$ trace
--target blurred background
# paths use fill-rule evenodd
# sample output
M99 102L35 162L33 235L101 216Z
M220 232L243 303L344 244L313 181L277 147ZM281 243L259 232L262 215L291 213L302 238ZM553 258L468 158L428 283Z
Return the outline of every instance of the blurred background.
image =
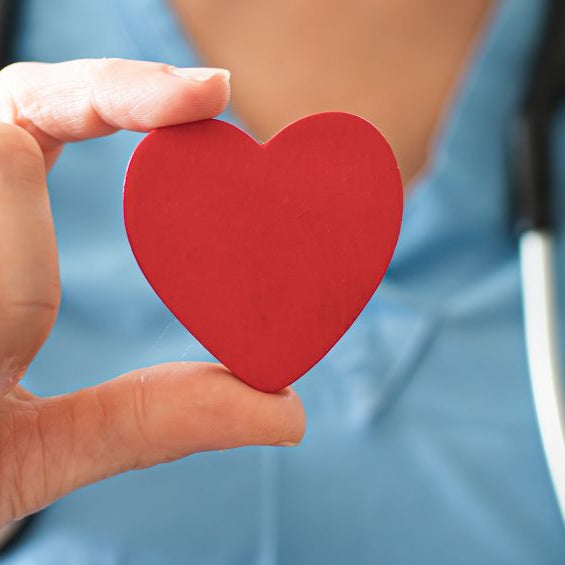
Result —
M328 110L348 111L365 117L383 132L395 151L405 184L406 204L400 242L385 280L358 320L327 357L296 385L308 414L308 431L302 446L288 450L257 448L197 455L169 465L116 477L74 493L38 514L0 557L1 564L143 564L166 563L291 565L352 563L557 564L565 560L565 535L538 431L524 339L519 260L511 198L515 169L511 143L536 76L560 77L558 71L535 75L548 34L560 44L562 31L546 27L551 2L540 0L239 0L4 0L1 4L4 62L116 57L164 62L178 67L215 66L231 70L232 102L221 118L235 123L263 142L300 116ZM135 263L123 229L121 193L125 165L142 134L121 131L111 137L68 145L50 175L50 193L60 253L63 301L56 328L26 376L25 384L38 394L57 394L94 384L134 368L165 361L212 359L154 295ZM553 96L542 100L545 124L551 120L551 147L552 217L565 212L565 117ZM555 228L556 288L564 288L565 250L561 229ZM560 321L565 315L561 301L553 309ZM35 103L42 104L49 92L38 92Z

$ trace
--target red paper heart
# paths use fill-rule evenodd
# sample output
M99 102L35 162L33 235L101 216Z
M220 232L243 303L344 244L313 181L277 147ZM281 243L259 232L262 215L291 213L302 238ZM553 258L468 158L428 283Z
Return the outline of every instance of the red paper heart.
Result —
M377 288L389 264L399 234L402 212L402 186L397 164L388 143L372 125L359 117L342 113L325 113L306 117L288 126L263 146L237 128L222 121L210 120L155 130L145 137L133 154L125 179L124 212L128 237L138 263L153 288L181 323L217 358L244 382L262 391L276 391L293 382L319 361L349 328Z

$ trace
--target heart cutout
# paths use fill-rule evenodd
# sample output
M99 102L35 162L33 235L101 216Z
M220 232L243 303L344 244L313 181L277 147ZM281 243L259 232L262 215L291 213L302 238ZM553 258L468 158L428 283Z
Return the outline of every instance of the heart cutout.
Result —
M278 391L302 376L328 352L356 319L382 280L391 259L400 231L403 198L401 179L393 152L383 136L366 120L349 114L334 112L309 116L290 124L265 144L259 144L238 128L216 119L158 129L145 136L134 152L127 170L124 192L124 214L127 233L133 252L147 280L174 315L210 352L244 382L262 391Z

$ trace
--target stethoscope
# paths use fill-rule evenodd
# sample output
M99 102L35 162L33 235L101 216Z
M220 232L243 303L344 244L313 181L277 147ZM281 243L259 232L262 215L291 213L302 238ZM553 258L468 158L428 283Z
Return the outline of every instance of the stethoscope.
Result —
M555 226L551 208L554 180L552 172L552 126L554 116L565 95L565 1L552 0L548 8L543 36L513 136L513 157L515 170L515 217L519 240L519 254L526 347L531 385L538 424L550 475L562 518L565 525L565 406L562 379L561 355L559 349L559 328L557 320L558 305L555 282Z
M551 216L553 177L551 169L552 129L553 117L565 95L565 0L550 0L541 42L513 136L512 158L514 162L515 216L518 233L526 346L531 384L538 423L545 455L558 504L565 525L565 400L562 381L561 357L559 349L554 265L555 261L555 231ZM11 62L12 35L16 27L18 0L0 0L0 68Z

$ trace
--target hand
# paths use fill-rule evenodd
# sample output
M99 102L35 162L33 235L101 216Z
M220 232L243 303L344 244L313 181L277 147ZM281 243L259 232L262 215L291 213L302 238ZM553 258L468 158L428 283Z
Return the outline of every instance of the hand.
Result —
M274 395L255 391L235 378L223 366L207 363L172 363L138 370L92 388L51 398L39 398L17 384L52 328L59 307L60 291L56 244L46 185L46 170L54 163L65 142L110 134L121 128L138 131L211 117L222 111L230 94L226 72L176 69L161 64L116 60L86 60L58 64L20 63L0 71L0 133L0 526L35 511L76 488L130 469L138 469L183 457L194 452L257 444L282 445L299 443L304 431L305 420L300 400L289 388Z

